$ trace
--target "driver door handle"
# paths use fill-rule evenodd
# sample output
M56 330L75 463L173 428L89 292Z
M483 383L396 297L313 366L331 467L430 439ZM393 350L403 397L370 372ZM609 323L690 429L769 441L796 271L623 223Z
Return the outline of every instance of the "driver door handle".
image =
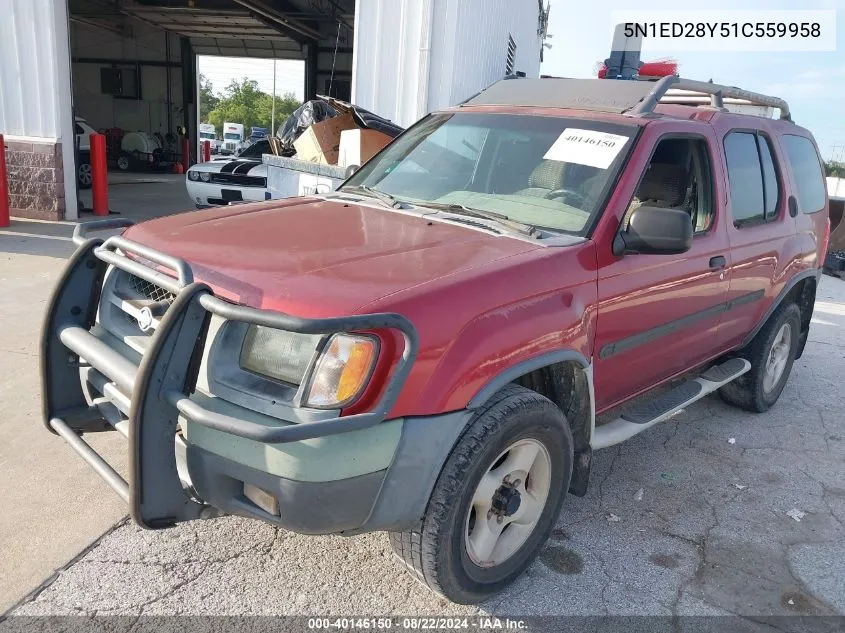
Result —
M713 256L709 261L709 266L711 270L718 270L726 268L726 258L723 256Z

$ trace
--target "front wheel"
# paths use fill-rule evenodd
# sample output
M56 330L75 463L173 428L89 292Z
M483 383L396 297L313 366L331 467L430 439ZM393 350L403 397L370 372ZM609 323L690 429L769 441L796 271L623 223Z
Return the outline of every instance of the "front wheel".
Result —
M433 590L454 602L468 604L481 601L511 583L531 564L554 526L570 481L573 461L573 442L567 421L558 407L545 397L520 386L510 385L498 393L470 424L452 451L435 485L420 529L391 534L391 543L396 553L415 574Z
M93 178L92 170L89 157L80 155L77 173L79 188L84 189L92 188Z
M123 153L118 156L117 161L117 167L122 171L128 171L132 165L132 159L127 153Z
M742 354L751 364L750 371L719 389L719 395L726 402L752 412L765 412L777 401L787 382L798 348L801 329L801 310L792 302L780 307L769 319Z

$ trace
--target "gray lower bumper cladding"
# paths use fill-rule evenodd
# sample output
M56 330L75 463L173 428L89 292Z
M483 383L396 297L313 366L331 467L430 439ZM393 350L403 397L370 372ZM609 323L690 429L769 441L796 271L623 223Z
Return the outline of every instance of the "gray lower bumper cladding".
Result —
M194 463L200 499L181 484L174 446L180 414L192 423L259 442L281 444L364 429L382 423L398 397L416 356L418 346L416 330L408 320L397 314L377 314L321 319L303 319L280 313L237 305L218 299L205 284L195 282L188 263L117 236L104 240L86 236L90 229L113 229L128 226L128 221L110 219L78 225L73 237L79 248L71 257L48 304L41 340L41 372L44 422L49 430L62 436L129 504L131 517L140 525L152 529L168 527L178 522L218 515L215 509L269 519L232 488L238 469L188 446L188 464ZM397 330L404 339L404 350L379 401L370 412L306 423L270 427L208 410L189 398L194 390L211 314L230 320L306 334L324 334L385 329ZM175 299L164 314L139 364L115 351L90 332L95 323L104 276L111 265L174 293ZM317 483L265 481L261 487L279 493L281 503L287 500L298 503L307 496L311 505L326 505L315 517L304 516L272 521L308 533L326 532L326 526L337 525L337 531L359 527L368 518L384 479L382 472L338 482L325 482L317 493ZM100 406L88 404L79 368L90 368L108 381L109 406L124 410L128 431L129 471L126 481L84 441L84 434L115 430ZM249 475L260 486L261 472L255 471ZM362 509L349 507L356 497ZM175 277L162 273L161 268L175 272Z

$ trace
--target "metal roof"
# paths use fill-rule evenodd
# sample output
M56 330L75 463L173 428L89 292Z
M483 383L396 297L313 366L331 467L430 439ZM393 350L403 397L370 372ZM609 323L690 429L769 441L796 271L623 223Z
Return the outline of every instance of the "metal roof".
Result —
M684 79L677 76L666 76L657 81L629 80L552 78L499 80L461 105L504 105L566 108L631 115L643 115L651 113L665 96L667 102L677 102L674 95L667 96L668 92L687 91L696 95L709 97L709 107L723 109L724 98L739 99L748 104L766 106L780 109L780 119L791 120L788 104L783 99L748 91L735 87Z

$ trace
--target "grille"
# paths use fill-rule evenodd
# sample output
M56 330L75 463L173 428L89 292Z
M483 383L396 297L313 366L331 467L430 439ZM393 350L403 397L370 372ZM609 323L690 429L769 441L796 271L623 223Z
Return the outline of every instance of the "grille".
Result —
M163 302L172 303L175 298L174 294L148 281L133 275L128 275L131 286L135 291L145 298L157 302Z
M215 183L259 187L266 188L266 183L267 179L263 177L226 173L216 173L211 175L211 182Z

